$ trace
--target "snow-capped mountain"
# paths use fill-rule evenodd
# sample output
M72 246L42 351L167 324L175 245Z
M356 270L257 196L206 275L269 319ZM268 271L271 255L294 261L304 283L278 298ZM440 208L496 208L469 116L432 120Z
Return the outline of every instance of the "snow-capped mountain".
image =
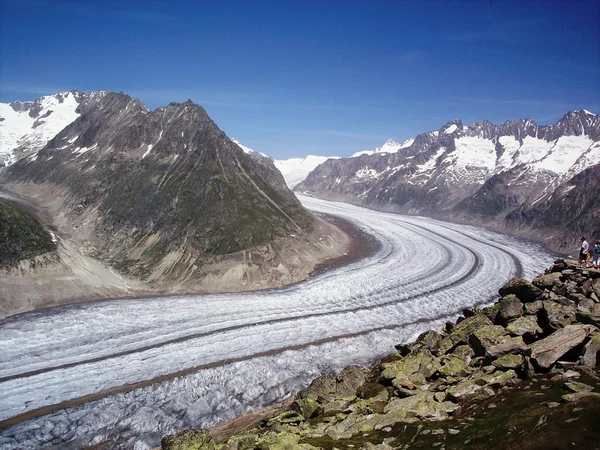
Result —
M340 159L336 156L330 157L309 155L304 158L292 158L285 160L275 160L263 153L257 151L242 144L237 140L233 138L231 140L237 145L246 153L250 155L262 155L263 157L271 159L275 166L281 173L288 187L292 189L299 183L316 167L328 159Z
M80 116L80 104L85 101L89 101L91 96L100 97L105 94L105 90L90 94L86 94L76 91L69 91L41 97L34 101L26 102L16 101L10 104L0 103L0 167L11 164L21 157L28 156L44 147L48 141L64 128Z
M387 153L395 153L404 148L410 147L415 140L411 138L403 142L404 143L399 143L391 139L385 142L383 146L379 147L374 150L368 150L360 151L355 153L350 157L357 157L363 155L367 155Z
M523 212L551 201L555 190L587 169L600 170L600 116L585 110L568 112L557 124L540 126L530 119L508 121L501 125L495 125L487 121L464 126L460 120L455 120L434 131L418 135L411 144L392 153L375 152L354 157L325 162L316 168L296 189L324 197L350 201L374 207L482 223L500 228L522 226L513 219ZM509 225L504 219L510 214L512 219ZM576 227L586 227L585 220Z
M336 156L331 157L321 156L309 155L304 158L292 158L285 160L275 160L274 162L276 167L282 174L288 186L292 189L298 184L305 179L308 174L319 165L328 160L329 159L340 159Z

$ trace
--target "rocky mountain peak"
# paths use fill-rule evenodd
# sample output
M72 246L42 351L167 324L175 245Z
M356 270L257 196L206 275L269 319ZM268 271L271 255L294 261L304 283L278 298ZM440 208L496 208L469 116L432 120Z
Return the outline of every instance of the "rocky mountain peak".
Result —
M11 103L10 102L10 107L16 112L21 112L28 111L32 107L34 103L30 101L27 102L15 101Z
M93 226L92 234L97 237L96 255L124 272L143 278L161 278L166 267L185 278L197 269L196 260L201 256L233 253L312 227L314 220L288 189L271 161L259 161L252 155L246 155L213 122L202 107L190 101L175 103L150 111L142 102L123 93L106 92L87 95L77 109L77 116L40 151L11 165L2 175L7 183L47 183L64 193L63 212L78 226ZM176 269L172 267L174 257L179 262Z

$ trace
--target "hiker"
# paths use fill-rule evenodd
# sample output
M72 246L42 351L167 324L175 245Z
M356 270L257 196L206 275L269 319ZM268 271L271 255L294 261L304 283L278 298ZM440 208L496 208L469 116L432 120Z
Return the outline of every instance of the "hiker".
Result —
M585 238L585 236L581 236L581 247L579 250L579 264L583 264L587 263L587 260L588 254L590 250L590 244L588 244Z
M592 266L595 267L600 268L600 240L597 240L592 251L593 260L592 262Z
M582 243L581 244L579 258L579 264L586 264L587 262L589 250L589 245L587 241L585 236L582 236L581 239Z

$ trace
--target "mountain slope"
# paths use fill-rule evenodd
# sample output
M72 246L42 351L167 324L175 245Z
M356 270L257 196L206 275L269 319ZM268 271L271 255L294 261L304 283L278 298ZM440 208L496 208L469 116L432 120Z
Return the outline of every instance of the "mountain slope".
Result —
M528 210L551 199L555 190L578 174L600 163L600 118L595 114L582 110L569 112L555 125L539 126L529 119L508 121L501 125L494 125L487 121L466 126L459 120L449 122L438 130L418 135L410 145L392 153L382 154L378 152L335 161L327 161L315 169L296 189L320 196L365 204L372 207L468 221L488 225L508 231L528 226L527 220L515 212ZM563 237L551 242L554 248L561 249L570 246ZM530 229L527 235L536 236Z
M0 267L49 252L56 250L57 246L55 240L33 216L0 199Z
M0 178L0 182L19 192L45 199L45 203L54 209L57 220L75 238L85 243L85 251L117 268L123 273L154 282L192 277L206 258L233 253L258 246L295 233L310 232L315 225L314 217L303 208L272 165L260 163L247 156L218 128L201 107L189 101L182 104L175 103L151 111L139 101L121 93L104 93L94 96L94 104L81 103L80 116L49 141L46 147L6 168Z

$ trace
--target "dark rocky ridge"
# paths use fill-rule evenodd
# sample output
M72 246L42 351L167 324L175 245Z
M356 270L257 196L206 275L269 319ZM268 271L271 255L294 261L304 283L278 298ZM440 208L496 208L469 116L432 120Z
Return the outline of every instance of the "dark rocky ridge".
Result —
M62 222L74 225L73 234L89 237L88 252L114 266L124 273L151 280L166 277L190 277L206 256L223 255L254 247L294 233L309 232L314 225L314 217L304 209L288 189L272 163L247 156L218 128L201 107L190 101L180 104L174 103L151 112L141 102L121 93L98 92L84 95L77 110L81 115L56 136L33 158L23 158L0 174L0 182L19 192L27 185L28 192L54 190L58 191Z
M599 165L585 167L585 155L600 146L600 117L583 111L569 111L556 125L539 126L529 119L508 121L501 125L495 125L487 121L464 126L460 120L449 122L438 130L418 135L410 146L392 154L376 154L326 161L315 169L295 190L331 199L346 201L378 209L413 214L422 214L444 219L478 224L544 241L551 248L562 251L578 245L571 237L581 233L598 235L597 211L593 210L596 175L600 169ZM520 151L527 139L534 138L551 147L559 138L588 136L592 146L568 151L581 153L578 164L564 173L556 173L548 169L537 169L533 161L520 163ZM493 169L476 160L463 166L457 163L457 143L463 138L463 145L479 145L470 143L464 144L464 138L487 140L486 148L492 148L495 154L490 160L494 165ZM559 215L558 199L569 187L571 196L583 201L579 207L583 213L570 217L572 228L551 226ZM519 149L510 150L504 146L506 139Z
M24 259L32 258L36 256L56 250L57 246L50 235L38 221L31 215L21 210L5 201L0 198L0 268L8 266Z
M305 390L297 394L291 406L273 414L252 427L232 435L213 435L209 430L191 430L162 438L163 450L206 449L214 450L271 449L297 448L308 449L358 448L364 450L402 448L486 449L541 448L597 448L600 435L597 425L600 413L600 270L580 268L574 261L557 260L552 268L532 282L516 278L509 281L500 291L502 298L492 306L483 309L465 310L464 316L455 323L447 323L445 330L424 332L414 343L397 345L398 351L369 368L348 367L339 373L319 377Z

